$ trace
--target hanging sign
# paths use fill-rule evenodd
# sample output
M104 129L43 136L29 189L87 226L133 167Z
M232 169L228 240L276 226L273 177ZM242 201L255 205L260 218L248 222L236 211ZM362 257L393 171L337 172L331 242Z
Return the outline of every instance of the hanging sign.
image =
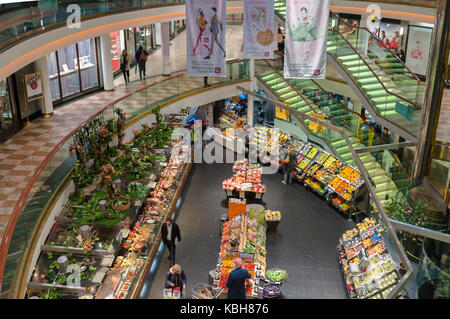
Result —
M326 73L327 47L327 40L329 13L329 0L286 0L286 35L284 73L284 77L289 78L325 79Z
M310 121L310 125L309 125L311 130L315 132L322 132L323 130L323 126L314 121ZM324 121L324 116L316 113L311 112L309 115L312 117L322 121Z
M244 3L244 30L243 53L244 58L269 59L273 59L273 53L277 39L274 28L274 0L246 0Z
M226 77L226 0L186 0L187 40L187 75L203 76Z
M28 102L38 99L43 97L42 81L42 77L40 72L34 72L36 73L26 74L25 76L25 80L27 99Z
M290 121L290 112L283 108L276 106L276 110L275 115L276 118L281 119L286 121Z

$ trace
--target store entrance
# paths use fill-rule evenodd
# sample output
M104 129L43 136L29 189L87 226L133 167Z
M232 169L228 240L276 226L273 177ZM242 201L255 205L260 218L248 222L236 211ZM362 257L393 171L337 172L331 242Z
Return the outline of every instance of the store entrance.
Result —
M19 111L16 105L14 95L11 89L13 86L11 82L13 80L9 77L8 79L0 81L0 143L4 142L10 137L16 133L20 128L19 115Z

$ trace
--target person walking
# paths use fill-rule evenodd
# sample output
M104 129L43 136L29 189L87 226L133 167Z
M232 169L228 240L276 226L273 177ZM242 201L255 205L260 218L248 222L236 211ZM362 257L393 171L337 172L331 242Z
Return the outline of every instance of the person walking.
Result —
M223 28L222 23L219 19L217 15L217 9L213 6L212 11L211 24L210 31L212 35L211 40L211 46L209 55L204 58L205 59L210 59L211 55L214 51L214 45L217 44L222 51L223 51L223 53L225 58L226 54L225 50L220 43L218 39L218 36L221 31L223 31Z
M288 177L289 179L289 184L291 184L293 176L293 172L297 161L297 154L296 154L294 146L292 145L290 148L288 155L289 157L288 161L285 166L283 184L286 184L288 181ZM285 162L287 160L286 158Z
M167 223L164 223L161 229L161 234L164 245L168 248L169 252L169 254L168 259L171 260L171 265L175 265L175 256L176 244L181 241L181 236L180 232L179 227L176 223L173 222L171 218L168 218L166 222Z
M226 285L228 289L227 299L245 299L246 295L245 294L245 281L251 278L251 276L247 269L241 269L242 263L242 258L237 258L233 260L235 268L229 275Z
M185 292L187 279L185 273L181 268L179 264L174 264L169 270L166 274L165 288L167 289L180 290L180 297L184 296L183 295L183 290Z
M120 59L120 68L123 74L125 81L126 87L130 81L130 68L129 57L127 53L127 50L123 50Z
M150 54L145 50L141 44L136 52L135 57L137 63L139 68L140 80L141 80L146 77L146 68L147 56Z

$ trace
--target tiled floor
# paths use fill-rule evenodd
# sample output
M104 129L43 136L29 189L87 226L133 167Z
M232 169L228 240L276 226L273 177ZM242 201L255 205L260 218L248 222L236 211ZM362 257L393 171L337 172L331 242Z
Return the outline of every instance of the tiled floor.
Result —
M268 234L267 245L267 268L279 267L288 271L288 280L282 287L284 298L347 298L335 251L339 236L350 227L347 221L325 202L299 184L285 185L281 183L282 175L278 173L273 175L263 175L263 181L268 187L263 199L268 209L281 210L282 220L278 228L278 240L274 239L274 235ZM220 244L219 227L219 215L228 213L224 201L226 197L222 189L222 181L232 175L232 164L195 164L186 183L176 221L180 227L182 239L176 249L176 261L185 270L188 282L187 289L187 297L191 298L193 286L200 282L208 283L208 272L216 267ZM147 298L162 298L165 275L169 268L168 253L165 249L153 281L148 283Z
M89 96L55 109L53 117L47 119L42 118L32 121L30 125L19 132L5 143L0 145L0 242L1 242L4 231L18 199L25 188L29 180L39 166L56 146L77 127L87 119L115 100L153 82L160 81L167 78L162 75L161 50L158 50L148 58L148 77L142 81L138 81L138 74L131 72L131 82L128 86L124 86L123 77L117 77L115 81L116 89L112 92L99 92ZM116 105L130 114L149 104L181 92L188 91L203 86L203 77L187 77L182 80L178 79L170 80L166 83L147 89L145 93L137 94ZM172 70L186 70L185 43L185 31L171 42L171 50ZM242 26L229 25L227 29L227 49L230 57L241 57L242 39ZM63 161L68 153L68 145L64 145L52 161L51 166L42 172L38 181L33 187L32 192L37 192L51 171ZM174 75L181 73L174 71Z

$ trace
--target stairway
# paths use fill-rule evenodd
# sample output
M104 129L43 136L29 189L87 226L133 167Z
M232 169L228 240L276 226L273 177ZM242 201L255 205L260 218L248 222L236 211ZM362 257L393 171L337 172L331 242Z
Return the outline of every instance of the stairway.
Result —
M296 87L297 91L292 88L286 79L276 72L267 71L263 74L258 76L259 80L271 89L272 93L276 95L280 101L290 104L291 107L303 113L308 114L313 112L323 115L327 118L331 119L334 123L343 122L351 115L340 108L335 104L328 104L330 112L325 112L324 108L314 103L312 99L315 87L317 88L313 82L309 80L288 80ZM375 190L379 199L384 206L386 203L386 195L390 198L395 196L398 190L395 184L372 155L369 153L360 156L361 160L368 171L375 184ZM349 149L345 141L342 137L336 137L328 142L332 146L336 153L342 160L351 165L356 167ZM349 131L346 131L354 148L364 147L356 136ZM320 101L327 101L328 95L324 96L322 95ZM307 128L310 121L305 121ZM310 103L313 109L307 104L306 100ZM298 91L302 95L299 99Z

